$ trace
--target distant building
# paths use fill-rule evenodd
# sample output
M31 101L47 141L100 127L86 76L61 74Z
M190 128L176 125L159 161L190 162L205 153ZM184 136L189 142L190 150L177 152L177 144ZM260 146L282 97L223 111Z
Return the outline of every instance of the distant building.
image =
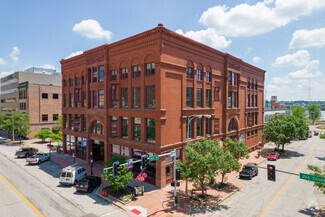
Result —
M271 99L271 109L284 109L285 107L284 103L281 103L277 102L277 96L272 96Z
M28 113L30 116L31 133L29 138L34 138L34 135L40 130L46 128L52 130L54 122L61 113L62 101L61 74L55 70L32 67L24 71L19 71L0 79L0 112L10 115L14 109L23 113Z

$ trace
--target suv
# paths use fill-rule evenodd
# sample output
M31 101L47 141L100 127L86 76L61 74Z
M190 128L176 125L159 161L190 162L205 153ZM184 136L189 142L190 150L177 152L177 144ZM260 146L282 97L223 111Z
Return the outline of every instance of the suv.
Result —
M74 164L72 165L62 169L62 171L60 175L60 179L59 183L63 185L72 185L76 184L76 183L87 175L87 171L82 167L78 165Z
M76 190L79 192L89 192L93 190L98 186L101 184L101 178L96 176L87 176L81 179L81 180L77 182L76 186Z
M239 178L245 178L243 177L251 179L253 179L251 178L258 175L258 168L256 163L248 163L246 164L245 164L242 170L239 174Z
M38 151L38 149L29 147L27 148L20 148L20 149L16 151L15 156L18 157L28 157L33 155L37 153Z

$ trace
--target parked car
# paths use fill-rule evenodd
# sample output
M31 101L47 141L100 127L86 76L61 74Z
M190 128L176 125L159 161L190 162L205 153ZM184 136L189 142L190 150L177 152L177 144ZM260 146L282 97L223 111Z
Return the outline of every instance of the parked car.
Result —
M246 178L253 179L251 178L258 175L258 168L256 163L249 163L245 164L242 170L239 174L239 178Z
M83 178L76 183L76 190L79 192L90 192L96 188L98 186L100 186L101 182L101 178L96 176L87 176Z
M5 143L9 143L11 140L9 138L1 137L0 138L0 144Z
M36 153L36 154L27 158L26 157L26 161L29 163L27 164L40 164L42 162L46 161L50 159L50 155L47 153Z
M266 159L271 160L277 161L275 160L279 159L279 153L277 152L272 152L267 156L269 157Z
M38 149L30 147L26 148L20 148L20 149L16 151L15 156L18 157L28 157L33 155L37 153L38 151Z
M59 183L63 185L72 185L76 184L76 183L87 175L87 171L82 167L78 165L74 164L73 165L63 168L62 171L60 175L60 179Z

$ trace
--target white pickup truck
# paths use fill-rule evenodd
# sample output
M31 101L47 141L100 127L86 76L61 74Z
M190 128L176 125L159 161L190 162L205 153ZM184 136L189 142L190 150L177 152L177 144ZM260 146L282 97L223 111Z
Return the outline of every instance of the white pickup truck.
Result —
M32 156L27 158L26 160L28 163L29 164L40 164L42 162L46 161L50 159L50 155L47 153L36 153L36 154Z

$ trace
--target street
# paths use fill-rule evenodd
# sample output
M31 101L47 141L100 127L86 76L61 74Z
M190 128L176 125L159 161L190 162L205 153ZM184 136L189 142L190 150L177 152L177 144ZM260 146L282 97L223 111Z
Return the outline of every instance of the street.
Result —
M107 217L112 216L130 216L130 214L107 203L98 198L94 193L88 194L84 194L75 192L75 188L70 186L60 186L58 177L62 168L50 161L37 165L27 165L25 159L18 159L14 157L14 153L20 147L12 146L0 145L0 174L8 181L9 185L2 179L0 179L2 193L0 197L0 216L4 216L8 217L15 216L24 216L29 217L40 216L59 217L57 216L77 217L86 216L88 217L103 216ZM10 183L19 192L42 214L38 214L19 197L16 192L9 187Z
M303 216L310 215L314 207L318 208L319 202L324 202L324 196L313 187L313 183L301 179L297 176L289 173L309 173L306 165L311 164L321 166L324 164L325 147L325 140L320 140L318 136L302 141L295 141L284 147L289 152L291 156L283 157L276 161L265 161L259 165L259 175L251 180L241 180L246 186L238 193L233 197L223 202L220 207L220 211L216 213L211 213L211 216L243 217L254 216L264 217ZM276 166L276 182L267 180L266 168L267 164L272 164ZM275 146L269 146L270 149Z

